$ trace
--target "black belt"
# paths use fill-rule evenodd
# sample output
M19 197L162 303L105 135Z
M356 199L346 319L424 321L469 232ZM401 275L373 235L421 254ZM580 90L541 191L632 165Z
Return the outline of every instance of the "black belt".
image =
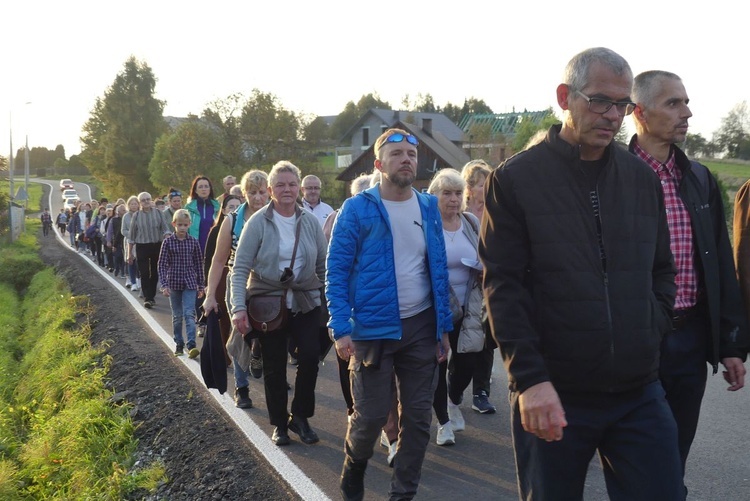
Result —
M697 317L701 310L701 308L697 305L692 307L676 310L674 311L672 321L673 330L681 329L683 327L690 321L696 317Z

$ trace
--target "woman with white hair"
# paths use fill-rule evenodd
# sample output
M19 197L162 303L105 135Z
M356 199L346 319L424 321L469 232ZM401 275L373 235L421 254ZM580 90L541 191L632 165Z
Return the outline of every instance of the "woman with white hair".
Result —
M442 220L449 276L454 327L449 336L451 351L449 360L439 365L439 377L433 405L438 421L437 445L450 445L455 443L454 431L462 431L466 426L459 407L464 392L472 378L477 356L484 346L484 335L481 324L482 294L477 252L479 221L471 212L464 212L464 192L466 183L460 174L452 168L439 170L429 185L428 192L436 196Z
M271 425L275 426L271 440L278 446L289 445L288 429L297 434L305 444L318 443L319 438L309 425L308 418L313 416L315 408L315 389L317 380L320 351L318 332L321 321L321 292L325 277L326 241L319 222L313 214L300 208L297 204L301 181L300 170L289 161L281 161L274 165L269 174L269 191L272 202L251 216L241 234L230 279L232 318L233 325L241 333L258 337L262 353L265 396ZM288 409L287 380L287 342L290 337L297 348L297 370L290 416ZM274 322L272 316L249 315L255 303L262 302L281 304L281 315L287 317L276 330L262 331ZM249 333L251 325L255 325L253 332Z

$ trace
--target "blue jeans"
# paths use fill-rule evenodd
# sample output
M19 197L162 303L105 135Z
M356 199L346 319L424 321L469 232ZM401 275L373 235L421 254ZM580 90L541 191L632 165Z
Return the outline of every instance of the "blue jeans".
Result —
M184 346L184 338L182 332L183 317L185 321L185 327L187 338L187 348L190 349L196 346L196 330L195 307L195 302L197 294L197 290L170 290L170 303L172 314L173 336L175 342L177 346Z
M235 387L238 388L249 387L249 371L244 370L233 360L233 367L235 382Z
M130 279L130 283L134 285L136 282L138 277L137 268L137 262L134 260L132 264L128 264L126 263L128 274Z

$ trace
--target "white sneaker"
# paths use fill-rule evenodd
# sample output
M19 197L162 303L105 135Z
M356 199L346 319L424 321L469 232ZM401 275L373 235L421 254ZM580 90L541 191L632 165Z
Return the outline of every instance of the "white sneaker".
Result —
M131 291L139 291L140 289L141 288L137 285L139 284L136 284L131 286Z
M398 441L395 441L387 447L389 450L387 458L387 463L389 467L393 467L393 463L397 452Z
M389 440L385 431L381 431L380 445L387 448L391 445L390 444Z
M452 445L455 444L455 438L450 420L443 425L438 425L436 442L438 446Z
M465 430L465 421L461 411L458 405L452 403L449 398L448 405L448 414L450 421L452 424L452 429L457 432Z

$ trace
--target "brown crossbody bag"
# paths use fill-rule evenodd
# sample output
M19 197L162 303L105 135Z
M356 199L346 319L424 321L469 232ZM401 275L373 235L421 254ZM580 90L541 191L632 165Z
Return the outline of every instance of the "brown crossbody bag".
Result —
M280 280L284 287L282 295L255 295L248 298L246 305L250 324L253 330L262 333L277 331L285 327L288 321L288 310L286 306L286 301L289 290L288 284L290 284L294 277L293 269L299 242L300 230L300 223L298 219L296 224L295 239L290 265L284 269Z

